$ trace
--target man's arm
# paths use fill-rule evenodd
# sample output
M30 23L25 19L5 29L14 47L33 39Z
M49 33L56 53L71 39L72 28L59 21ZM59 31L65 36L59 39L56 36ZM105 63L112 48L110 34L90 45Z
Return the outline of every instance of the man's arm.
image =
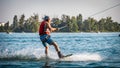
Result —
M47 26L51 32L58 30L58 28L55 28L51 27L50 23L47 22Z

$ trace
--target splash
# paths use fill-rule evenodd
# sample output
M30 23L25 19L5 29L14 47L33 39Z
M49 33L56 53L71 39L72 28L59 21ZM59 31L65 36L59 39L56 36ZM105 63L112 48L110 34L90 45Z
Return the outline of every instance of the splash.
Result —
M8 52L10 51L6 49L2 54L1 52L0 59L1 60L37 60L44 61L46 58L44 53L44 49L42 48L36 48L29 47L19 50L11 52ZM56 52L54 51L50 51L49 49L49 58L48 56L49 60L56 61L56 60L61 61L101 61L102 59L102 57L98 54L96 54L92 53L94 54L89 53L75 54L72 55L72 56L61 59L59 59Z
M0 52L0 60L45 60L46 57L44 53L44 48L40 48L26 47L28 48L24 48L20 50L15 50L13 49L12 51L8 49L6 49L2 52ZM58 59L56 54L54 52L50 51L49 52L49 56L51 56L48 58L52 60L55 59L53 60Z

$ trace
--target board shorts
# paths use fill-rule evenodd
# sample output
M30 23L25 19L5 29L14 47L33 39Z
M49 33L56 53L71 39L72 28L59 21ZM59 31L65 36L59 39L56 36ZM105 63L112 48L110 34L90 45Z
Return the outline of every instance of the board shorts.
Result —
M54 41L52 40L50 35L44 34L46 35L42 35L40 36L40 40L41 40L44 47L46 47L48 42L49 45L52 45Z

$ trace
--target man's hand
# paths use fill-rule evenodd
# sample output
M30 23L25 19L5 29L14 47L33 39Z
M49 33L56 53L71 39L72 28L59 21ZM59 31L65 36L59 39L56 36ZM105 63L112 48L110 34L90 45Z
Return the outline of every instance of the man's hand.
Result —
M57 31L59 29L57 28L51 28L52 32Z
M61 29L57 28L55 29L58 31Z

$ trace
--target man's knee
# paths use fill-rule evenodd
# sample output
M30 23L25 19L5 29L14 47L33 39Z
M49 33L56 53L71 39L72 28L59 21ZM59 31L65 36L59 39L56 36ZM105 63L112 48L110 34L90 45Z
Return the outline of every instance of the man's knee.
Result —
M48 46L46 46L45 48L47 51L48 47Z
M51 43L54 45L52 46L58 46L56 42Z

